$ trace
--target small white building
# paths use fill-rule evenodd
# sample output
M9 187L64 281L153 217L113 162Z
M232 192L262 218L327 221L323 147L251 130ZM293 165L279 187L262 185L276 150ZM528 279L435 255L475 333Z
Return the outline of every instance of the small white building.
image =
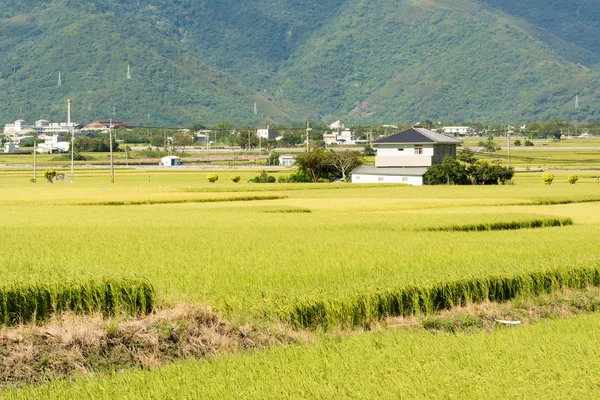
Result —
M271 130L269 126L265 129L257 129L257 137L265 139L275 139L279 137L280 136L278 132L277 131L272 129Z
M470 127L466 126L449 126L443 128L443 133L448 135L449 134L460 136L468 136L473 135L476 133L474 129Z
M292 166L295 162L295 156L289 155L282 155L278 157L279 164L280 166L287 167Z
M4 144L4 153L17 153L19 150L19 146L12 142L7 142L5 143Z
M423 128L413 128L373 141L373 147L378 151L375 160L375 166L361 166L352 171L351 176L352 183L402 183L417 186L425 184L423 178L429 167L436 164L441 164L446 155L456 159L456 148L463 141Z
M161 159L160 165L169 167L174 166L180 166L181 162L180 157L174 156L166 156Z

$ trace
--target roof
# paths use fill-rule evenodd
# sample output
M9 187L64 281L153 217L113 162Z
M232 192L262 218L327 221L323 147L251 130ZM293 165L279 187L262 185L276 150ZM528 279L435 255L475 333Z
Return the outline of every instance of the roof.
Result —
M180 159L180 157L174 156L166 156L161 159Z
M356 174L367 175L373 175L396 176L423 176L427 172L427 168L423 167L383 167L363 166L359 166L351 172L352 175Z
M459 144L463 141L423 128L414 128L414 127L407 130L399 132L377 140L373 142L374 145L381 144L404 144L409 143L413 144L426 143Z

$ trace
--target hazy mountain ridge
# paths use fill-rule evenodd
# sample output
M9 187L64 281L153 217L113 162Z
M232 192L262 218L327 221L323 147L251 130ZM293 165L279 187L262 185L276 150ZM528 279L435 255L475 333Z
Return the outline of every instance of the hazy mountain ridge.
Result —
M555 116L571 119L599 119L599 73L593 70L600 60L600 45L598 24L593 22L600 11L600 0L577 0L561 7L560 1L544 0L542 9L535 1L457 0L411 0L367 2L359 0L300 1L166 0L136 1L85 0L25 1L0 0L0 53L5 61L0 65L0 89L5 94L0 102L0 118L4 123L21 116L29 120L40 118L59 120L65 114L60 104L72 97L78 121L112 118L153 125L181 125L199 121L213 124L220 120L252 124L340 118L358 122L390 122L411 121L423 118L490 121L531 120ZM573 107L576 94L580 97L581 108ZM127 64L131 66L132 79L126 79ZM253 102L258 104L258 116L253 115ZM62 86L57 86L58 70L61 74Z

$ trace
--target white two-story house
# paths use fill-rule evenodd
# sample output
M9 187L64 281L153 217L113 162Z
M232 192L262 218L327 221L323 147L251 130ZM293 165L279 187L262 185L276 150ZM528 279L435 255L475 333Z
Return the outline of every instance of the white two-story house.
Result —
M375 159L375 166L361 166L355 169L351 175L353 183L400 183L420 186L424 184L424 176L428 168L435 164L441 164L445 156L456 157L456 149L463 141L423 128L412 128L396 133L373 142L373 148L377 150L377 155Z

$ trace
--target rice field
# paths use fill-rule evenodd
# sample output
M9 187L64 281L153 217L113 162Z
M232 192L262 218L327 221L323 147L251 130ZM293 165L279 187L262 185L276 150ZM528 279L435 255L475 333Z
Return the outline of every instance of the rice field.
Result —
M194 398L253 399L317 399L428 398L476 399L487 398L552 399L594 398L600 389L597 377L600 372L600 334L597 327L600 322L600 315L596 314L573 319L548 321L522 329L500 329L490 334L459 335L395 331L356 335L344 339L336 337L323 340L314 346L295 346L202 362L187 361L171 365L157 371L135 371L98 379L82 378L73 383L63 382L17 392L9 391L4 394L8 397L18 399L44 398L53 399L88 398L92 399L147 398L189 399Z
M459 397L474 397L506 379L517 377L532 398L551 393L552 384L536 387L546 373L537 365L545 350L557 358L546 361L547 370L557 369L556 385L590 393L594 385L577 386L574 380L599 369L591 360L587 372L565 373L587 353L593 359L599 339L589 329L599 317L589 317L473 336L433 336L427 333L387 332L346 337L329 332L341 324L360 326L388 316L429 313L455 305L486 300L503 301L524 293L544 293L560 288L600 285L600 184L595 173L581 173L575 186L567 182L568 173L557 172L552 186L544 185L540 173L517 173L514 185L487 187L413 187L394 185L310 184L253 184L247 182L261 171L239 170L240 184L228 180L233 171L219 171L219 181L209 184L205 172L117 170L116 183L110 185L108 171L100 169L77 170L73 182L29 183L30 170L0 171L0 239L5 245L0 253L0 276L5 287L36 288L50 287L57 282L104 282L107 278L124 277L147 283L152 290L149 308L167 308L184 302L209 306L225 317L239 323L282 324L318 331L316 345L307 344L202 362L187 361L153 372L132 371L116 376L2 393L10 397L153 397L183 398L204 397L248 398L355 397L438 397L445 389ZM559 347L570 338L597 342L576 347L563 369L558 367ZM525 368L540 373L526 382L503 364L513 357ZM471 357L467 354L479 354L487 347L495 349L494 355ZM49 312L61 311L54 299L47 302ZM473 388L473 376L483 379L481 387ZM505 389L494 394L529 394ZM541 347L525 352L535 343L553 343ZM359 389L350 382L371 381ZM267 387L274 379L284 383L279 387ZM496 365L494 371L481 372L491 363ZM342 383L344 374L355 378ZM285 364L293 373L284 373Z

